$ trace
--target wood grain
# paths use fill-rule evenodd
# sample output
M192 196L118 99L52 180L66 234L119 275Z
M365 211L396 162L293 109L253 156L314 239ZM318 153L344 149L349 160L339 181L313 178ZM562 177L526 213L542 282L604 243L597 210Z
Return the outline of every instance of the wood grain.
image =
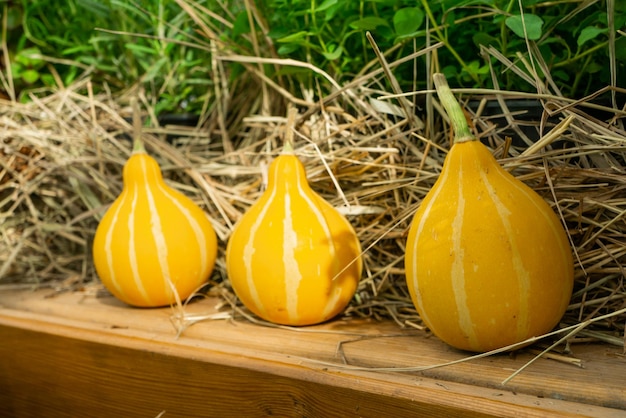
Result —
M206 321L191 326L178 340L169 319L171 309L132 309L111 298L96 298L76 292L49 298L45 291L31 292L2 292L0 296L0 417L155 417L164 410L164 417L250 417L275 416L288 417L413 416L436 417L463 416L584 416L613 417L626 416L626 390L621 377L626 369L626 361L615 348L599 345L575 347L577 357L585 359L585 369L541 359L505 386L499 383L531 358L529 354L495 356L422 372L405 373L347 369L343 364L373 367L400 367L436 364L467 356L420 332L401 330L395 324L364 321L333 321L324 325L293 330L264 327L241 321ZM209 299L190 305L188 312L215 313L217 301Z

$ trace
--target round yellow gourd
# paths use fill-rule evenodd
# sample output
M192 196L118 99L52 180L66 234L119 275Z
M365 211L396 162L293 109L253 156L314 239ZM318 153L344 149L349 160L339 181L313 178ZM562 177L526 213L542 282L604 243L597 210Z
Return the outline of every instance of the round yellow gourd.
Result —
M202 209L186 196L168 186L164 181L157 162L139 147L127 161L123 170L123 190L104 215L97 228L93 245L93 257L96 271L102 282L113 295L128 304L139 307L155 307L169 305L186 298L207 280L213 269L217 254L217 239L213 227Z
M340 213L309 187L303 165L296 156L286 153L274 159L269 168L267 189L236 224L229 239L226 251L226 264L228 276L235 292L244 305L259 317L274 323L297 326L321 323L334 317L346 307L355 293L362 271L361 250L360 243L352 226Z
M573 286L573 261L568 239L559 219L549 206L537 193L503 169L485 146L471 135L462 111L442 76L438 74L435 79L441 100L455 128L455 141L445 160L440 176L417 210L409 231L405 259L406 280L412 300L423 321L437 337L454 347L479 353L515 344L550 331L559 321L568 306Z

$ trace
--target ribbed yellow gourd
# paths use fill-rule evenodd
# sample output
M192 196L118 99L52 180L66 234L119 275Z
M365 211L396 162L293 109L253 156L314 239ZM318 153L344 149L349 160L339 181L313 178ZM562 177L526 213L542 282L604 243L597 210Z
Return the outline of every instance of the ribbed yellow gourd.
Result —
M185 299L206 282L214 267L217 254L217 237L206 213L188 197L168 186L164 181L158 163L140 147L127 161L123 170L123 190L104 215L97 228L93 245L93 257L96 271L102 282L113 295L127 304L139 307L156 307L168 305Z
M295 155L284 153L273 160L269 168L267 189L236 224L229 239L226 251L226 264L228 277L236 294L244 305L257 316L274 323L296 326L316 324L333 318L345 308L353 297L362 272L361 249L357 235L348 220L320 196L312 190L307 181L304 166Z
M476 352L483 352L512 345L549 332L558 322L568 306L573 286L573 261L568 239L560 220L541 196L502 168L484 145L471 134L463 113L442 76L438 74L435 79L439 95L455 129L455 141L445 160L439 178L421 203L411 224L406 247L405 266L407 283L412 300L423 321L434 334L453 347Z

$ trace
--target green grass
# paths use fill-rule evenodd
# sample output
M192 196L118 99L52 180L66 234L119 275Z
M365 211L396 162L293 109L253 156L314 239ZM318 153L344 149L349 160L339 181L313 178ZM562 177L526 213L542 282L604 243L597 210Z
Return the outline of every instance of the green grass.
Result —
M430 70L423 58L398 66L394 73L403 91L426 88L426 74L436 70L443 72L453 86L487 88L495 86L489 67L495 67L500 89L532 91L532 85L523 81L518 72L529 74L527 64L549 69L551 88L568 97L583 97L611 84L623 87L626 56L626 3L618 1L554 1L525 0L523 10L517 0L440 0L436 1L380 0L292 0L234 1L148 0L34 0L6 1L0 2L3 15L3 41L9 53L10 74L4 69L3 89L7 95L26 101L30 92L70 85L77 77L91 76L95 88L119 91L139 85L146 91L157 113L197 113L210 106L214 99L215 55L228 54L296 59L323 70L341 84L352 80L378 61L365 34L370 33L390 62L438 42L443 43ZM266 65L261 68L264 74L301 98L312 91L315 98L325 94L334 87L307 67ZM242 64L230 63L224 69L225 82L231 82L247 70ZM543 61L528 63L529 50ZM499 56L503 57L518 70L510 70Z

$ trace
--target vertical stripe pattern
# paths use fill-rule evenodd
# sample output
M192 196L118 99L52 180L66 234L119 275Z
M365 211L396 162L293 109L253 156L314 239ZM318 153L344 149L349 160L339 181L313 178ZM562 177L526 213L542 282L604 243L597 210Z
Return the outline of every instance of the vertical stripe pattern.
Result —
M308 184L303 165L296 156L285 154L276 158L269 167L267 189L258 200L237 223L230 237L226 251L226 261L228 276L234 290L245 306L261 318L280 324L305 325L322 322L335 316L348 304L354 294L362 269L359 241L350 223L336 210L313 191Z
M451 272L452 289L458 312L459 325L470 344L476 344L477 339L472 320L471 310L469 306L466 284L465 263L465 249L463 245L462 236L459 231L463 231L465 219L465 209L464 182L460 181L456 186L458 190L456 209L452 223L452 231L458 232L452 234L452 252L453 256ZM459 169L459 175L463 178L463 165Z
M414 304L425 324L441 339L458 348L474 351L485 351L515 343L547 332L558 323L568 304L573 285L573 262L568 240L559 219L545 201L527 186L503 170L484 145L477 141L454 144L446 159L441 175L418 209L409 231L405 261L407 283Z
M163 306L182 301L207 280L214 266L217 253L217 237L205 213L187 197L166 185L156 161L143 152L132 155L124 167L124 188L102 219L94 237L93 253L96 270L103 283L116 297L131 305L145 307Z

